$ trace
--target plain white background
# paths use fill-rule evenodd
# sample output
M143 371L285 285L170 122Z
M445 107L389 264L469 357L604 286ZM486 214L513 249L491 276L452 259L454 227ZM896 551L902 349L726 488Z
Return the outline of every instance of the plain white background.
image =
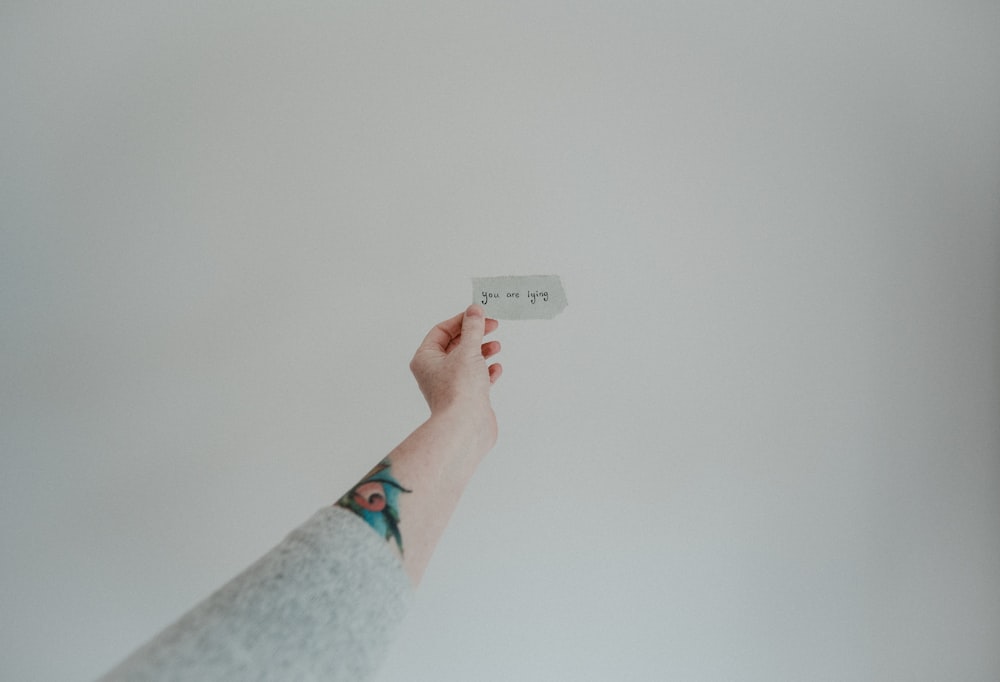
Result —
M501 437L459 507L382 674L383 680L996 680L1000 675L1000 191L1000 6L991 2L696 2L698 3L7 2L0 6L0 643L0 677L16 681L93 679L267 550L320 506L331 503L427 414L406 364L426 330L470 302L472 275L561 274L571 305L553 321L502 324L504 376L494 392Z

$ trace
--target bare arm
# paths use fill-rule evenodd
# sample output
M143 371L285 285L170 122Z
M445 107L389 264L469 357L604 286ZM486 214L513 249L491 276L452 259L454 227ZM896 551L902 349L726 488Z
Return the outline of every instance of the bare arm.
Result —
M484 342L483 337L497 328L498 321L486 318L481 307L473 305L464 312L435 326L427 335L412 359L410 367L431 410L431 416L398 446L337 504L355 512L378 532L400 553L404 567L413 585L418 584L446 525L476 467L496 442L497 422L490 403L490 388L503 371L499 363L487 365L487 360L500 351L499 341Z

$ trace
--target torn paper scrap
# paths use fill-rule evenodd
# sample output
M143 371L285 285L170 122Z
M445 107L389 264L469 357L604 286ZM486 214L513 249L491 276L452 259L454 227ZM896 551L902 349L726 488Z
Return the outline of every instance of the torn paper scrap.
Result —
M473 278L473 301L483 306L488 317L511 320L522 319L551 319L562 311L567 305L567 299L559 277L555 275L532 275L528 276L508 276Z

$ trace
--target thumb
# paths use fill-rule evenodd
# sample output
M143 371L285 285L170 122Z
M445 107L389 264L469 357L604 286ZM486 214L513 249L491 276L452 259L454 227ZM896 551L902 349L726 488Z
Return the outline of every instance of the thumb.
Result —
M485 314L482 308L476 304L468 306L463 318L460 343L467 351L477 354L481 353L481 346L485 332Z

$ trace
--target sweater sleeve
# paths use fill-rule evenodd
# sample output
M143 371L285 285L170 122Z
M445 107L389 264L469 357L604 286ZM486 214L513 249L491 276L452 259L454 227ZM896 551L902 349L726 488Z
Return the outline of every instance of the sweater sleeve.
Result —
M198 680L282 681L343 680L368 680L373 677L412 599L412 588L398 557L377 533L350 511L336 506L322 509L267 554L151 640L102 678L100 682Z

